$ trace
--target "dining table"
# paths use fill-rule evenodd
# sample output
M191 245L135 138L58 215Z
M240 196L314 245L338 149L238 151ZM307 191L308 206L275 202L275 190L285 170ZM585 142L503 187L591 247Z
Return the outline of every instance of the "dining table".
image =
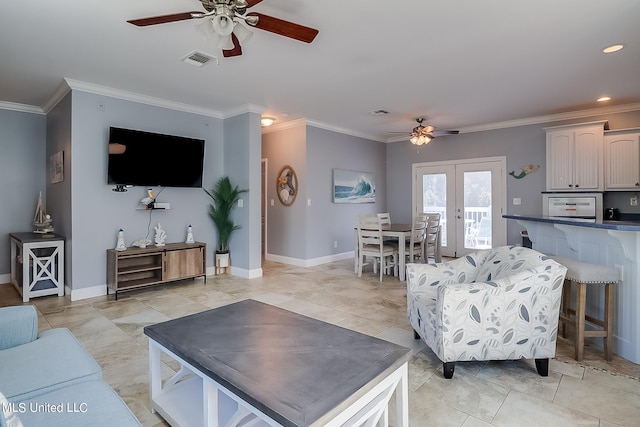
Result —
M405 249L406 245L403 243L411 237L412 224L394 223L382 225L382 236L384 237L396 239L398 240L398 257L399 255L398 267L399 281L406 281L405 273L406 259ZM441 244L440 227L439 229L435 255L435 262L441 262L440 250ZM356 235L355 266L355 270L357 273L358 261L358 246L357 237ZM425 260L427 260L425 252Z

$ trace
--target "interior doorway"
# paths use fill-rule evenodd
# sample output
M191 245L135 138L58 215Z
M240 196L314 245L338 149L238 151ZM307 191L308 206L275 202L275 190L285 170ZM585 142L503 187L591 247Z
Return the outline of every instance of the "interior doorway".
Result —
M413 164L413 212L436 212L441 214L442 234L442 256L459 257L476 250L506 245L506 221L502 216L506 208L506 157L494 157L452 161Z

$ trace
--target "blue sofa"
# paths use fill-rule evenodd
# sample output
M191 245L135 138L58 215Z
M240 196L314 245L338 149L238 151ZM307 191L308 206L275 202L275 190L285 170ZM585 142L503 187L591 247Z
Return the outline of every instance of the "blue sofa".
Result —
M0 427L37 426L58 427L83 426L141 426L138 420L118 395L102 378L102 369L68 329L60 328L45 331L38 335L38 318L34 306L0 307Z

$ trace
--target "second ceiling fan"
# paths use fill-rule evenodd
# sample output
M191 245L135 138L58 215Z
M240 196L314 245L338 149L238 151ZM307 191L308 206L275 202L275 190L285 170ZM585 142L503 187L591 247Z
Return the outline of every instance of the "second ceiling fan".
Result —
M420 117L415 119L418 124L419 125L413 128L410 134L410 142L415 145L420 145L427 144L437 136L450 135L455 135L459 134L459 130L436 130L433 126L427 125L426 126L422 124L425 119L424 117Z
M219 46L223 51L223 57L230 57L242 55L241 43L251 36L251 32L239 22L243 21L247 25L307 43L312 43L319 31L315 29L256 12L247 12L247 10L263 0L200 0L206 12L191 11L130 20L126 21L137 26L148 26L185 20L207 18L211 20L211 24L219 37Z

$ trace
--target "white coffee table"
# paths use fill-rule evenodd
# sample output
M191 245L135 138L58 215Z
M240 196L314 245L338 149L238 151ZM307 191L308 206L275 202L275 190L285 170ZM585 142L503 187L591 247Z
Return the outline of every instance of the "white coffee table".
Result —
M359 425L365 420L372 421L371 425L387 425L388 405L395 391L396 401L395 426L408 427L407 362L412 352L407 348L253 300L246 300L237 303L144 328L149 339L151 407L173 426L342 426ZM182 369L164 383L161 376L162 352L179 362Z

